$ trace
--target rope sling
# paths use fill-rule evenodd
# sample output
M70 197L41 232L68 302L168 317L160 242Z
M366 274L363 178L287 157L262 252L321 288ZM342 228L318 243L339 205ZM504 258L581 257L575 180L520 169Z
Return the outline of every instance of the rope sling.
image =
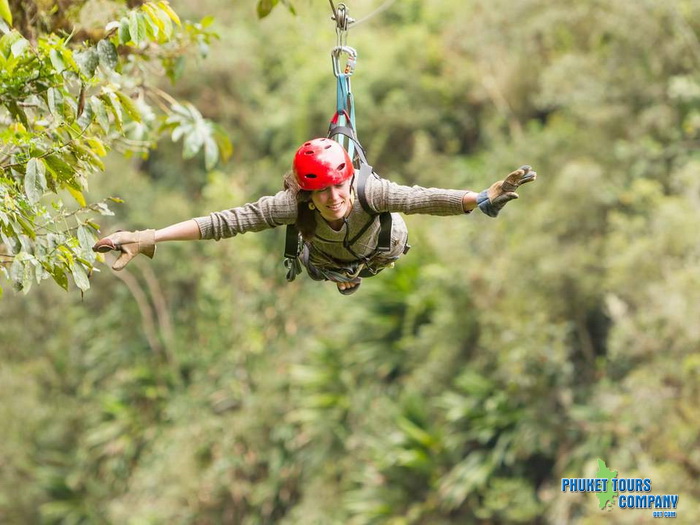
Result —
M336 110L330 121L327 137L337 141L345 148L353 162L357 179L357 196L364 211L370 215L370 219L353 238L344 242L345 248L360 261L367 263L377 254L390 251L391 246L392 218L389 212L378 213L370 208L366 200L365 191L367 181L370 176L376 176L367 160L365 152L357 137L355 121L355 108L350 79L355 70L357 59L357 51L347 45L347 35L349 27L354 21L349 15L345 4L334 5L332 0L329 0L334 15L330 18L335 21L337 38L336 45L331 52L333 71L336 81ZM300 256L304 247L304 240L294 224L287 225L285 239L284 260L287 281L292 282L301 271ZM370 256L358 256L351 247L377 220L381 223L377 247ZM341 59L343 55L348 56L345 65L341 68ZM343 279L343 276L331 271L334 279ZM364 276L371 276L377 272L369 270L364 272Z

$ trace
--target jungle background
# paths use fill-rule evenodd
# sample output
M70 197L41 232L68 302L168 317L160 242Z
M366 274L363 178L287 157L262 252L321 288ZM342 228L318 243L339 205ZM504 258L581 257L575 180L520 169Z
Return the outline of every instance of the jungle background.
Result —
M651 522L651 510L601 510L594 494L561 493L561 477L595 477L598 457L625 478L651 478L654 494L680 494L677 523L697 523L700 518L700 323L700 154L700 1L399 0L351 29L347 41L360 55L352 84L356 102L358 133L378 174L400 183L479 190L526 162L539 174L495 220L478 213L462 217L407 216L413 248L394 268L366 281L356 295L343 298L333 286L302 277L287 285L282 264L283 229L224 240L163 244L152 261L141 257L117 275L99 261L86 292L45 282L23 294L6 285L0 308L0 523L304 524L637 523ZM147 158L108 154L104 171L90 178L88 201L120 196L111 216L98 218L102 233L162 226L247 202L277 190L299 143L325 133L336 103L330 53L336 38L328 2L299 0L260 19L254 1L174 0L171 5L183 20L212 16L216 34L205 60L190 60L177 84L162 78L163 88L189 101L230 135L233 158L207 170L201 155L182 160L182 147L165 136ZM359 19L383 6L379 0L351 0L349 14ZM111 2L91 0L93 17L110 11Z

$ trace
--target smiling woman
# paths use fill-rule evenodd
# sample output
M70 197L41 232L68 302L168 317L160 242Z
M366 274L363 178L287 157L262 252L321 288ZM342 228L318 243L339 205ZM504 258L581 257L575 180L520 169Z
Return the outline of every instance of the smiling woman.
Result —
M339 292L346 296L357 291L363 278L373 276L392 264L408 251L408 231L400 213L446 216L468 214L477 206L489 216L496 217L506 203L518 197L516 189L521 185L536 179L536 172L526 165L479 193L464 190L402 186L381 178L364 163L356 170L347 151L337 142L329 138L317 138L301 144L294 158L292 170L285 178L284 190L275 195L262 197L258 201L182 222L157 230L115 233L98 241L92 249L102 252L116 250L123 252L112 268L119 271L139 252L153 258L156 243L175 240L222 239L249 232L261 231L283 225L295 225L304 240L294 257L306 268L311 279L336 282Z
M349 212L352 205L352 194L350 190L350 180L344 182L328 186L321 190L314 190L311 195L312 202L309 206L313 206L329 224L333 229L338 230L342 227L342 220Z

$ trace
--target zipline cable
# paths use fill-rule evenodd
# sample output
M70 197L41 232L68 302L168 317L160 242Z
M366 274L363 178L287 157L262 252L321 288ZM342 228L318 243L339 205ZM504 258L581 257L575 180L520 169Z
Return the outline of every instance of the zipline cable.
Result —
M353 21L353 28L365 22L391 7L397 0L386 0L380 7L376 8L373 12L357 21Z

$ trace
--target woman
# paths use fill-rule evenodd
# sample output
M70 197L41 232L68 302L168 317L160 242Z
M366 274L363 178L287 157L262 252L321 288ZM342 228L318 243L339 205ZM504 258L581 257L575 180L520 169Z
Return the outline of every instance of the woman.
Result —
M285 178L285 189L273 196L266 196L253 203L181 222L161 229L130 232L117 232L98 241L92 249L101 252L117 250L122 253L112 268L119 271L139 252L153 258L157 243L176 240L221 239L252 231L259 231L287 224L295 224L304 241L299 257L312 279L336 281L339 292L347 296L359 288L362 278L373 275L390 265L408 250L406 225L398 212L409 214L418 213L443 216L469 213L477 206L490 217L496 217L506 202L519 197L515 191L520 185L535 180L537 174L528 166L524 166L482 192L402 186L380 178L374 174L361 181L346 150L337 141L327 138L317 138L303 144L296 153L292 171ZM379 246L383 220L378 219L381 213L392 216L387 246Z

